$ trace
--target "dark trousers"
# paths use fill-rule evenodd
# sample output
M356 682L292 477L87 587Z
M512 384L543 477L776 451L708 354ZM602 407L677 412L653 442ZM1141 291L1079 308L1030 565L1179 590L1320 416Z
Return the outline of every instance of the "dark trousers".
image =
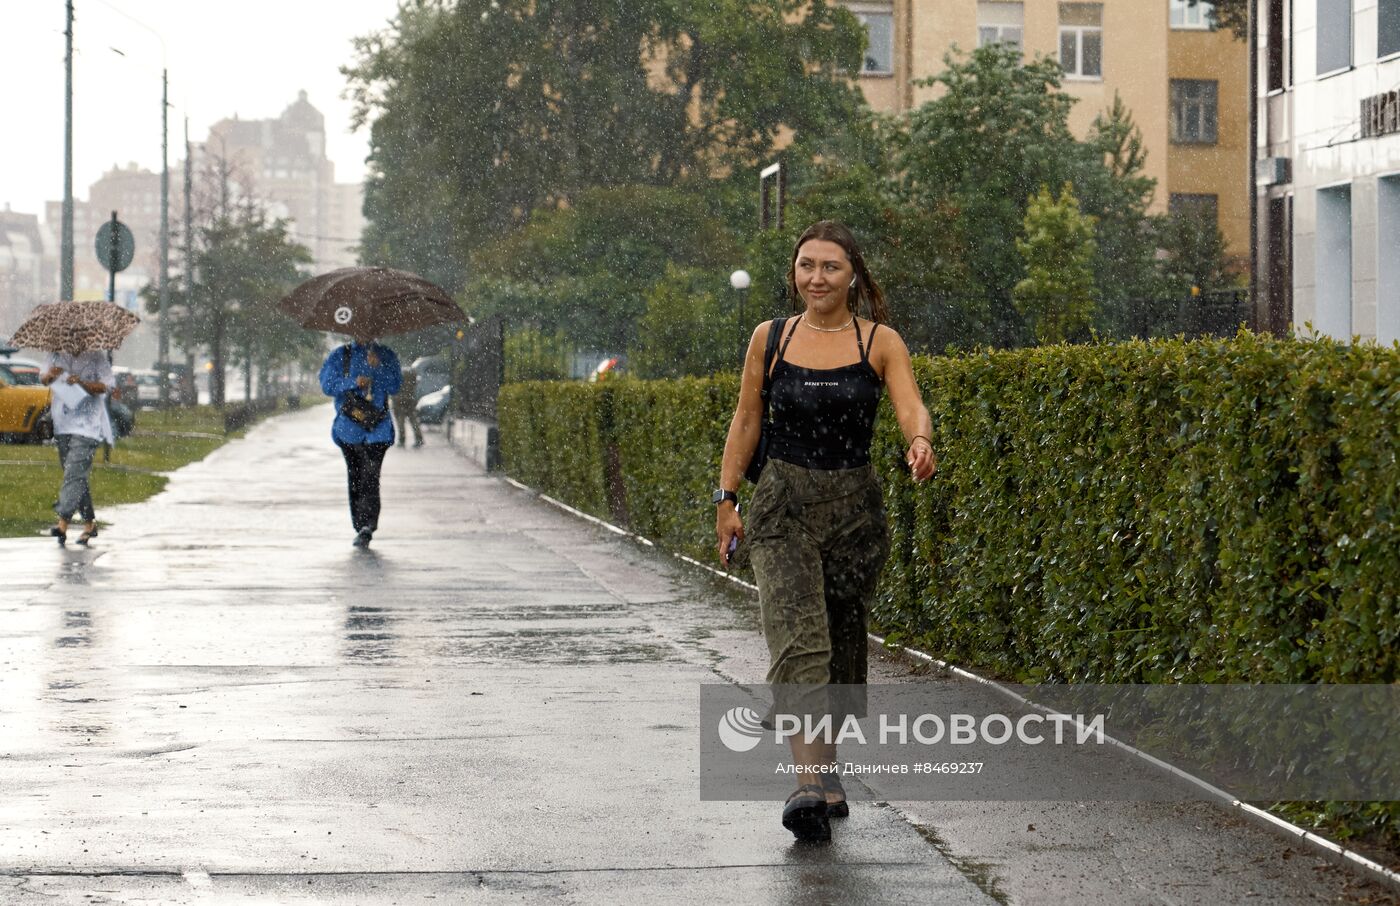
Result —
M383 460L391 444L385 443L365 444L339 444L347 465L349 501L353 527L357 532L367 529L372 532L376 531L380 507L380 476Z
M391 406L396 427L397 442L401 447L406 443L405 420L409 423L413 430L416 446L421 446L423 442L423 436L420 419L416 409L415 401L410 397L397 396L391 397Z

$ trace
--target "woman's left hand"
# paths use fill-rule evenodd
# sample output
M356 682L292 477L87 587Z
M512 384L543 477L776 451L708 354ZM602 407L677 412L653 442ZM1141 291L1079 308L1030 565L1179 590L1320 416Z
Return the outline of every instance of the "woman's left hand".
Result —
M377 368L380 364L380 359L375 348L372 345L367 352L366 359L370 368Z
M937 465L931 446L927 441L920 437L915 439L906 452L906 462L915 481L925 481L932 477L936 471Z

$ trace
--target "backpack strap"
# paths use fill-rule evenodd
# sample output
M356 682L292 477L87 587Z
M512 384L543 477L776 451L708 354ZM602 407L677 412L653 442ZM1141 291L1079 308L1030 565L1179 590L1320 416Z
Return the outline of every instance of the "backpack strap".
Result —
M343 353L342 358L342 371L343 377L349 377L351 360L351 344L345 344L342 348Z

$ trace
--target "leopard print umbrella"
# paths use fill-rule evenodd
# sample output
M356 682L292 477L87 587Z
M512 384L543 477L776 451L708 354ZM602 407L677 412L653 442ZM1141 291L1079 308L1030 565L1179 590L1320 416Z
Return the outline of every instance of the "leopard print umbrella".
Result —
M136 315L117 305L106 301L66 301L39 305L13 335L11 342L16 346L76 354L91 350L111 350L117 348L141 321Z

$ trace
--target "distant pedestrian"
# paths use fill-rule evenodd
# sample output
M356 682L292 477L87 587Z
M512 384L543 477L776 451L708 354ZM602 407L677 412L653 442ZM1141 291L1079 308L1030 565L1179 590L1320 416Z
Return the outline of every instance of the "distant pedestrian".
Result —
M55 509L58 524L49 531L61 545L65 545L70 522L75 513L80 514L85 523L85 529L76 543L86 545L99 534L90 489L90 473L95 453L100 446L115 442L105 399L115 380L108 352L99 349L80 352L54 352L48 356L41 379L43 384L52 388L50 409L58 455L63 471L63 479Z
M354 546L367 548L377 528L380 509L380 473L384 457L394 438L394 428L389 416L389 398L400 389L401 373L399 361L392 350L367 338L356 338L354 342L335 349L326 358L319 375L322 391L335 399L337 413L333 424L332 435L346 461L350 512L355 533Z
M930 418L913 375L909 352L899 335L887 326L884 298L847 227L824 220L809 227L798 240L789 263L788 283L791 296L803 304L799 317L762 323L754 330L744 363L739 400L729 429L715 501L720 559L728 565L731 542L745 546L758 584L762 620L772 662L766 680L774 686L776 711L808 714L832 707L863 717L867 674L867 613L889 546L882 492L871 464L870 448L881 394L887 390L907 446L905 460L915 480L927 480L935 471ZM806 742L800 733L790 738L799 786L784 805L783 824L801 841L829 840L830 818L849 814L831 741ZM747 533L738 514L737 489L757 449L764 409L765 360L770 339L778 340L770 368L768 456L749 505ZM831 684L848 697L838 705Z
M414 447L422 447L423 437L419 415L416 410L418 381L416 369L410 366L402 369L400 389L392 396L392 407L396 428L398 446L402 447L406 444L405 418L412 427L414 436Z

